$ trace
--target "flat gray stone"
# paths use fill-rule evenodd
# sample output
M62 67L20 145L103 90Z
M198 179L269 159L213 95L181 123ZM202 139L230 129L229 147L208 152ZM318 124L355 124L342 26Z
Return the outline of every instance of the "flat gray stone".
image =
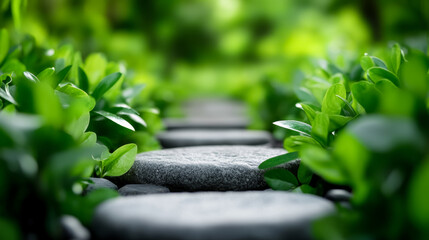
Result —
M118 191L121 196L130 196L139 195L150 194L163 193L167 193L171 191L168 188L161 186L150 184L127 184L119 189Z
M244 117L247 113L247 109L246 105L242 102L237 101L228 99L216 98L202 98L198 99L192 99L186 102L183 106L183 111L185 116L192 117L199 117L199 116L220 118L229 116L240 117Z
M243 117L237 117L231 116L219 118L220 117L214 117L194 116L196 117L176 118L171 118L163 119L163 122L167 130L184 129L246 129L250 122L247 118Z
M90 183L84 191L84 194L87 194L95 190L102 188L107 188L115 190L119 190L118 189L117 185L116 185L110 181L104 178L90 178L90 180L94 183Z
M263 170L257 169L260 163L269 158L286 153L284 149L274 149L265 147L247 146L201 146L197 147L192 147L176 148L147 152L138 154L132 168L124 175L118 179L123 183L145 183L166 186L171 190L192 191L197 191L206 190L210 191L245 190L251 190L264 189L268 188L263 178ZM283 166L294 173L298 167L299 161L292 161Z
M60 218L60 223L62 234L62 235L61 239L68 240L89 240L91 235L89 231L84 227L76 217L69 215L65 215Z
M342 189L331 189L326 193L325 198L335 202L349 202L352 196L352 195L349 191Z
M272 143L272 139L271 134L265 131L249 130L173 130L158 134L158 139L164 148L184 147L191 146L216 145L269 145Z
M249 192L214 192L178 193L147 195L115 199L104 202L96 210L93 222L93 233L97 239L124 239L128 240L141 239L202 240L255 240L312 239L311 232L311 225L314 220L335 212L335 207L330 201L313 195L292 193L276 191L271 192L259 191L251 191Z

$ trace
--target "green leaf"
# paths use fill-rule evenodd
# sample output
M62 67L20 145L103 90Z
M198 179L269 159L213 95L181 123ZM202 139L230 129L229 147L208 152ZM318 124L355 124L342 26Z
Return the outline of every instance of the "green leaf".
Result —
M323 99L321 111L322 110L323 113L330 114L340 114L342 107L344 106L344 102L336 96L339 96L343 98L346 98L346 92L345 88L343 84L333 84L327 91Z
M299 103L298 105L303 109L306 114L307 117L310 123L312 123L316 113L315 106L309 105L310 104Z
M371 79L371 80L375 82L375 83L384 79L390 80L393 83L397 86L399 86L399 80L397 76L395 74L388 70L380 67L373 67L369 69L368 70L367 72Z
M305 146L300 153L301 161L302 162L317 174L326 180L333 183L338 184L344 184L348 182L348 175L344 174L342 170L338 164L329 154L325 149L310 145Z
M397 74L400 66L403 54L403 53L399 45L399 44L395 43L391 50L390 58L391 64L391 69L393 73Z
M63 106L64 107L68 107L74 103L75 103L75 105L78 101L80 105L84 107L83 111L91 111L95 106L95 100L85 92L82 90L69 83L64 85L63 85L56 91L58 95ZM60 93L58 92L62 93L64 94L58 94Z
M291 136L285 139L284 143L284 147L287 151L292 152L299 151L302 146L307 144L320 145L316 140L311 137L295 135L296 136Z
M113 73L103 78L99 84L96 87L92 93L92 95L95 99L97 101L111 88L114 86L117 81L121 78L122 74L118 72L114 73Z
M6 89L4 89L0 88L0 97L15 105L17 105L17 103L13 96L11 94L9 88L9 83L6 83L4 88Z
M387 69L387 67L386 63L382 60L376 57L372 56L371 57L371 58L375 64L375 66L380 67L386 69Z
M24 74L24 76L29 80L35 82L39 82L39 79L33 74L30 72L26 71L22 73Z
M103 160L104 172L103 177L106 176L120 176L126 173L132 166L134 162L137 152L137 146L134 144L128 144L119 148L115 151L105 160Z
M329 117L326 113L317 112L312 126L311 136L324 146L326 146L328 142L328 135L330 134L329 130L329 126L330 120L329 122Z
M297 193L302 193L311 194L315 195L317 193L317 189L312 187L311 186L307 184L304 184L294 189L292 192Z
M134 86L123 90L122 92L122 96L125 100L125 101L129 103L132 99L139 95L145 87L145 84L139 84Z
M88 126L90 121L90 116L89 112L85 114L84 114L75 120L74 121L70 121L69 123L65 125L65 131L75 138L76 139L82 138L81 137L83 133L84 133Z
M56 82L54 87L55 87L63 81L70 71L70 70L72 66L70 65L68 66L67 66L57 73L56 78Z
M135 131L134 127L128 122L124 119L120 117L117 115L104 111L100 110L102 111L97 111L93 112L95 113L102 116L119 125L123 127L132 131Z
M97 138L96 134L93 132L86 132L81 136L80 141L82 146L92 146L96 144Z
M147 127L147 123L139 116L135 114L129 113L121 113L121 112L118 114L123 115L124 115L128 117L136 123L140 124L142 126Z
M329 115L329 126L328 131L331 132L335 131L343 127L349 122L355 118L346 116L339 115Z
M1 64L7 55L7 54L9 50L9 35L7 30L5 29L1 29L0 32L0 64Z
M56 80L54 79L55 73L55 69L53 68L47 68L41 72L37 75L37 77L41 82L45 82L54 87L53 82Z
M299 166L297 175L299 180L301 183L302 184L309 184L313 176L313 173L310 168L305 165L305 164L301 162Z
M78 69L78 78L79 86L83 91L88 92L89 90L89 81L87 76L83 69L80 66Z
M336 95L340 100L344 102L344 106L343 111L349 115L347 116L351 116L353 117L357 115L357 114L351 104L344 98L342 96Z
M298 152L291 152L289 153L283 154L266 160L259 165L259 169L265 169L274 167L291 161L295 160L299 158Z
M354 97L365 110L367 113L371 113L375 111L378 107L381 96L381 94L374 84L371 83L366 81L359 81L361 82L354 83L351 87L351 91Z
M370 68L375 66L375 64L373 60L370 56L366 55L365 55L361 57L360 62L362 68L365 72Z
M264 174L264 178L267 183L272 189L277 190L282 190L287 191L296 188L299 184L295 176L289 171L284 169L279 168L277 169L273 169L268 171Z
M309 125L303 122L292 120L286 120L282 121L277 121L273 123L273 124L278 126L284 128L294 131L298 132L311 137L311 135L312 127Z

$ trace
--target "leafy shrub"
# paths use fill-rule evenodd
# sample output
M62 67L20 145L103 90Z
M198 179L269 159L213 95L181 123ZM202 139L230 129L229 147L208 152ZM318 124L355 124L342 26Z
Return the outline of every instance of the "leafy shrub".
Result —
M93 208L103 200L117 196L116 192L105 190L95 191L84 197L80 195L88 183L87 178L93 175L101 177L122 175L131 168L139 148L146 145L142 142L138 145L132 143L131 137L121 141L115 140L127 135L132 136L136 130L151 135L146 129L147 125L138 111L130 106L144 88L140 85L130 86L124 81L124 75L120 65L113 62L107 63L105 68L101 67L100 61L108 62L102 56L94 62L89 55L84 65L79 54L67 45L55 50L36 47L33 37L27 35L22 42L9 47L10 39L6 30L0 30L0 37L0 162L1 168L0 176L1 190L0 227L9 230L0 232L1 239L12 239L22 234L26 237L34 234L42 239L59 237L58 218L63 214L71 214L77 216L85 225L90 222ZM157 110L141 108L153 114ZM91 68L90 65L99 67Z
M292 136L285 140L285 148L293 152L268 160L261 164L260 168L273 167L285 162L301 158L301 168L308 168L312 170L305 175L298 171L298 180L293 174L284 172L280 175L275 175L278 169L268 170L265 178L272 188L286 190L299 188L305 192L314 193L315 191L307 186L308 180L302 176L310 176L313 172L326 181L351 188L353 192L352 209L341 209L340 214L329 219L325 219L316 225L316 232L320 238L330 239L334 236L345 238L415 238L424 239L427 235L428 214L426 204L429 196L424 189L426 179L429 174L426 167L429 154L427 148L429 135L427 127L428 107L429 57L425 54L415 49L401 49L398 44L394 46L384 59L366 55L362 57L360 61L363 71L363 79L354 83L348 79L344 82L331 81L325 92L319 88L320 95L312 94L318 100L319 105L300 104L307 116L310 124L294 121L285 121L275 122L280 126L300 132L300 136ZM281 187L289 184L289 188Z

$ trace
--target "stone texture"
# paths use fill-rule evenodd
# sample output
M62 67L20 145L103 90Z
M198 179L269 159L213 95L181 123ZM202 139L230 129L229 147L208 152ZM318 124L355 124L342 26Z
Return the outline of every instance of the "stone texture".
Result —
M167 130L184 129L246 129L249 124L249 119L242 117L235 117L231 116L219 118L220 117L206 117L200 116L198 117L174 118L163 119L163 122Z
M90 178L90 180L94 183L89 184L87 188L84 190L84 194L87 194L97 189L104 188L109 188L114 190L118 190L118 189L117 185L106 179L102 178Z
M326 193L325 197L330 200L336 202L340 202L344 201L346 202L350 201L352 194L349 192L343 189L331 189Z
M168 148L192 146L215 145L270 145L272 141L271 134L265 131L247 130L173 130L158 134L158 138L161 144L164 148Z
M251 190L264 189L268 187L264 181L263 176L263 171L258 169L258 165L266 159L285 153L285 150L251 146L201 146L197 147L176 148L142 153L137 155L135 163L129 171L119 179L124 183L146 183L165 186L174 191L182 190L185 191L193 191L210 190L215 191L238 190ZM283 166L295 173L298 167L299 161L293 161Z
M80 222L76 217L68 215L65 215L60 218L60 222L62 234L62 238L60 239L69 240L89 240L90 238L90 233Z
M191 117L199 116L220 118L228 116L239 117L246 116L247 110L246 106L244 103L237 101L228 99L214 98L202 98L198 99L192 99L186 102L183 106L183 111L186 116Z
M233 240L258 240L311 239L311 221L335 212L335 206L329 201L313 195L292 193L275 191L271 192L259 191L251 192L209 192L157 194L114 199L101 204L96 210L93 225L93 232L97 239L149 239L192 240L208 240L212 239Z
M127 184L118 190L119 194L122 196L128 196L139 195L150 194L163 193L167 193L171 191L168 188L161 186L150 184Z

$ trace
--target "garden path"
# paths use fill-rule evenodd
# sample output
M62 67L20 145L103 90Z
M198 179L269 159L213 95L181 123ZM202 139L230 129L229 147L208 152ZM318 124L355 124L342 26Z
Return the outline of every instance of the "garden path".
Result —
M221 99L197 99L184 105L183 110L185 117L181 119L165 119L167 131L157 136L165 149L138 154L133 166L127 174L112 181L124 186L118 192L124 196L101 204L95 213L92 231L97 239L248 239L311 239L311 223L319 217L328 215L334 211L334 204L329 200L311 195L273 191L269 189L263 179L263 170L258 169L258 165L266 159L285 153L284 149L271 147L272 140L269 132L246 130L248 123L245 106L239 102ZM282 166L296 173L299 163L295 161Z

